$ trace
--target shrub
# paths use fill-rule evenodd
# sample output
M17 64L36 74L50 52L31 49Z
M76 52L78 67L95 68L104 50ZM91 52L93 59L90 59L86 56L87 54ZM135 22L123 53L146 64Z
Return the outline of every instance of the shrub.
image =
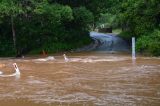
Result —
M8 41L4 42L0 41L0 56L13 56L17 53L16 52L13 46L13 43L7 42Z
M139 38L138 39L136 44L136 48L138 52L150 54L156 56L160 56L160 41L159 43L160 39L160 30L157 29L155 30L151 33L146 35L143 35Z

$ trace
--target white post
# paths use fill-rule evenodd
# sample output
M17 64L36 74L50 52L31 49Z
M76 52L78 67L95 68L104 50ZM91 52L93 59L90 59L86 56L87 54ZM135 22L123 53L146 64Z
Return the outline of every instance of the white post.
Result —
M136 59L136 55L135 48L135 37L132 37L132 59Z

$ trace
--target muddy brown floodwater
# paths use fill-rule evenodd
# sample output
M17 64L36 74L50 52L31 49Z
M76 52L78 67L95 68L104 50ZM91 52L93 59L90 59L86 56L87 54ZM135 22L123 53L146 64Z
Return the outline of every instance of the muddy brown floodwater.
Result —
M4 74L9 74L14 73L14 70L12 64L16 62L20 70L21 74L20 78L12 77L0 77L0 106L160 106L160 58L138 57L134 63L129 54L111 54L103 53L89 52L87 53L71 53L66 55L70 58L69 62L65 62L62 55L56 55L54 60L50 60L46 61L39 59L38 60L39 56L35 57L26 57L23 59L1 58L0 63L5 65L4 67L0 67L0 71Z

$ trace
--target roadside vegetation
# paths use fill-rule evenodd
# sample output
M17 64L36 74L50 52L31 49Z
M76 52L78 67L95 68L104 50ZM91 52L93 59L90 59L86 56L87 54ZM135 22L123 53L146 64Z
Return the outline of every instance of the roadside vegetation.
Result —
M121 7L121 11L119 15L121 24L123 31L120 35L124 38L128 40L131 39L132 36L135 36L137 40L136 47L137 47L137 51L143 54L145 54L155 56L160 56L160 1L158 0L128 0L128 2L122 2Z

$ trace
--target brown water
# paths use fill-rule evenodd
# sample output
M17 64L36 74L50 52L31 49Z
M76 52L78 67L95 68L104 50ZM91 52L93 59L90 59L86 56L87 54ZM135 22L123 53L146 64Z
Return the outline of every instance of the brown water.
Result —
M36 59L41 57L28 57L21 59L1 58L0 63L6 65L6 67L1 67L0 70L5 74L9 74L14 72L13 68L12 63L16 62L20 70L21 74L20 78L12 77L0 77L0 106L160 106L160 58L156 58L138 57L134 63L128 54L123 55L119 54L110 54L91 52L89 53L77 53L67 54L70 59L70 62L65 62L62 56L60 55L55 56L56 60L48 61L41 61Z

